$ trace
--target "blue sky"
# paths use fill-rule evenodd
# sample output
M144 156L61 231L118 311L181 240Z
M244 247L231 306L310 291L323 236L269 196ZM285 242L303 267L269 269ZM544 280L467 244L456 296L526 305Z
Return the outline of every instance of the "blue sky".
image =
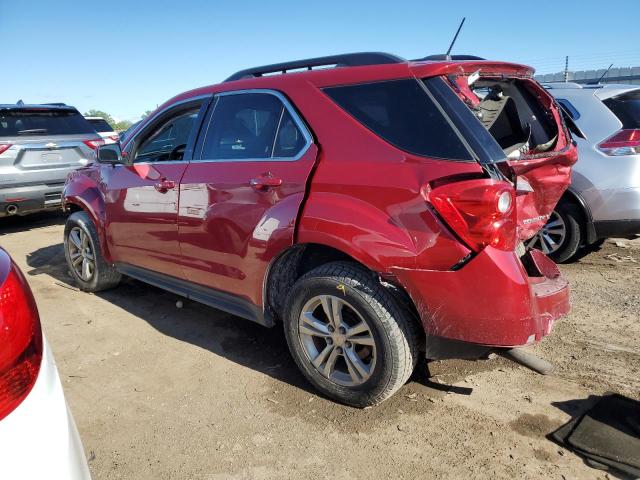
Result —
M604 68L612 61L618 66L640 65L640 51L635 24L640 14L639 0L587 1L505 0L444 2L414 1L242 1L191 1L187 0L122 2L0 0L0 40L3 71L0 75L0 103L12 103L20 99L30 103L64 101L84 111L94 108L106 111L118 118L132 120L175 94L194 87L216 83L237 70L251 66L301 58L356 51L387 51L410 59L445 51L462 16L468 17L453 53L467 53L489 58L531 64L542 74L563 70L565 54L570 56L570 67L575 69Z

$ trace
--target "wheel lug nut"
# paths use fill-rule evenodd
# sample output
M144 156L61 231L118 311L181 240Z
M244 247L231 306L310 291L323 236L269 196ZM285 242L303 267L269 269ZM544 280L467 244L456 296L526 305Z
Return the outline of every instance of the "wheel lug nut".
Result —
M327 338L326 343L327 341L328 346L329 345L333 344L333 342L332 338Z
M351 348L352 346L351 342L347 341L346 343L345 341L345 347L347 348Z
M344 327L340 327L339 330L340 334L345 334L346 332L345 328Z
M335 330L333 326L329 325L328 328L329 332L334 332L334 330Z
M338 354L341 354L343 351L344 350L340 347L336 347L338 348L336 349Z

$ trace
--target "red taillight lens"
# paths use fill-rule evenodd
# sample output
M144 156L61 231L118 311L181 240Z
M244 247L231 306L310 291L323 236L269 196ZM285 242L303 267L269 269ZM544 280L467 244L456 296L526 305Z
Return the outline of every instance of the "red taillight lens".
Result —
M108 136L109 139L115 142L118 142L119 140L119 136L117 135L112 135Z
M11 144L0 144L0 154L4 153L7 150L13 145Z
M491 246L501 250L511 251L515 249L516 241L516 224L515 191L512 185L506 182L487 179L475 179L446 184L435 188L428 193L428 199L443 219L456 234L474 251L478 251L487 246Z
M624 129L615 133L615 134L599 144L598 147L604 154L611 156L634 155L640 153L640 129Z
M6 279L0 287L0 420L10 413L21 403L31 390L36 380L40 367L43 350L41 327L35 303L22 275L12 266Z
M103 139L96 139L94 140L84 140L83 143L89 147L94 150L105 143Z

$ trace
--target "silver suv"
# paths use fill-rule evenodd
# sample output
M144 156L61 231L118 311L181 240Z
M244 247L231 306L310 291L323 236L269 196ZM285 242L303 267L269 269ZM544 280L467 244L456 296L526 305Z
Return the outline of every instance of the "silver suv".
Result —
M551 83L544 85L563 108L567 122L573 123L585 138L574 137L578 144L579 158L573 169L571 185L558 204L544 228L529 241L529 245L541 249L557 262L565 262L577 259L599 247L606 238L613 237L633 238L640 233L640 85L581 85L574 83Z
M62 190L68 173L92 162L95 150L103 141L95 130L75 108L62 104L26 105L19 101L18 104L0 104L0 217L11 215L20 215L52 208L59 208Z

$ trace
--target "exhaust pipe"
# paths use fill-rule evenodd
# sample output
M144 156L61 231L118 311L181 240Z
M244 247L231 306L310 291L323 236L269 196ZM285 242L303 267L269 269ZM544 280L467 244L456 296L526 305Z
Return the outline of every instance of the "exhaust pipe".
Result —
M6 207L6 211L7 215L14 215L18 213L18 206L14 204L11 204Z
M503 357L529 368L534 371L543 375L551 374L555 368L555 366L543 359L531 354L520 348L514 348L512 349L500 349L496 350L496 353Z

